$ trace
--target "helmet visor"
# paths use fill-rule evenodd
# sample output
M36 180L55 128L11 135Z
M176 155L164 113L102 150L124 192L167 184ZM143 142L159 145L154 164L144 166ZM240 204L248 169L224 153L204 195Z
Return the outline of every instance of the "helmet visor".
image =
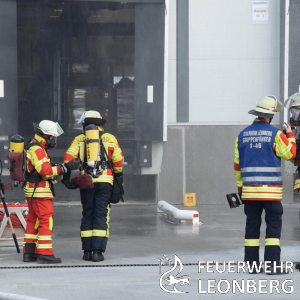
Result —
M85 117L85 110L77 122L77 124L80 124L84 121Z
M296 107L292 107L290 110L290 119L291 123L295 125L299 125L300 121L300 109Z
M54 134L51 134L56 137L57 137L63 134L64 132L60 125L59 125L57 121L53 126L54 127L50 129L51 133L53 130Z

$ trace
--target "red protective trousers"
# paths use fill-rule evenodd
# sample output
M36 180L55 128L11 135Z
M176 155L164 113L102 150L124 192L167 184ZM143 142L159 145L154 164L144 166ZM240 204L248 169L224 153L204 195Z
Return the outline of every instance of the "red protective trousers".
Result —
M44 198L34 198L31 204L31 198L27 197L27 201L29 210L27 222L27 227L25 232L23 248L23 253L32 253L44 255L53 255L52 241L53 213L53 208L52 199Z

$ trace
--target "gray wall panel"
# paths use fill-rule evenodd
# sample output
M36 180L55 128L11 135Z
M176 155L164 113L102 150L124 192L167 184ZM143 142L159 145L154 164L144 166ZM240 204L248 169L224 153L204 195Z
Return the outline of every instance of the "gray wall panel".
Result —
M234 152L234 146L235 140L238 134L245 126L191 126L187 128L186 149L187 175L187 192L195 192L197 197L197 203L206 204L218 204L226 202L225 194L237 191L237 187L233 168Z
M177 121L182 123L189 122L189 0L177 0Z
M4 80L4 98L0 98L0 116L3 122L0 128L0 135L5 134L11 134L17 131L17 117L18 108L17 103L17 92L18 88L17 83L17 32L16 9L16 1L12 0L2 0L0 3L0 38L1 42L0 51L0 80ZM10 122L12 118L14 118L14 122Z
M165 6L160 4L136 4L135 9L135 89L136 119L136 138L139 140L148 140L161 141L163 138L163 125L164 69L164 37L165 15ZM147 86L153 86L153 103L147 103Z
M0 3L0 73L0 80L4 80L4 97L0 97L0 118L2 119L2 123L0 126L0 136L5 135L11 135L16 133L18 128L18 98L17 67L17 32L16 9L16 0L2 0ZM10 144L7 142L0 142L0 158L4 163L5 172L7 172L8 165L4 156L7 151L4 151L4 146Z
M164 150L161 169L161 172L158 176L158 181L157 200L164 200L172 204L183 204L183 164L182 141L182 131L185 129L178 127L168 127L168 142L164 143Z

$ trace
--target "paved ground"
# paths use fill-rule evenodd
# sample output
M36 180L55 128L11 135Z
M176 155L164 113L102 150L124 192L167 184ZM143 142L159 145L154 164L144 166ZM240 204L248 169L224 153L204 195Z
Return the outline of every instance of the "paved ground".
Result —
M243 260L243 246L245 219L242 208L230 210L226 205L198 205L196 208L199 212L202 225L196 227L188 223L177 225L167 222L157 211L156 205L148 204L113 205L111 217L111 234L104 262L99 263L85 262L81 259L82 255L79 235L80 207L77 203L56 203L55 208L53 240L55 255L62 258L63 263L53 268L43 268L35 263L23 264L21 254L17 254L13 247L6 247L8 241L0 240L0 292L17 294L46 299L154 299L167 299L171 298L194 299L198 297L209 299L218 298L230 299L238 297L248 298L259 297L259 280L266 280L260 283L266 286L261 288L264 298L291 299L298 299L300 290L300 274L298 270L289 275L271 276L265 274L253 275L241 273L217 273L214 267L214 273L198 272L198 261L208 261L223 262ZM300 261L300 238L299 205L285 205L284 212L282 238L282 261ZM190 286L176 284L176 288L189 293L179 295L165 292L159 287L160 276L172 268L163 265L159 275L158 259L162 258L164 253L174 263L175 253L183 262L183 270L177 277L185 275L189 277ZM245 284L244 293L237 291L234 295L232 290L235 278L240 285ZM172 291L174 285L167 286L167 274L162 277L163 288ZM253 288L247 292L247 284L256 284L257 290L255 295L250 294ZM215 294L208 294L208 280L215 280L210 283ZM218 281L222 291L229 287L228 293L222 295L218 289ZM180 267L180 263L170 275L176 276ZM278 290L274 288L270 294L270 286L279 283ZM293 280L293 283L287 282L282 286L283 280ZM290 291L290 284L294 291L290 294L284 293ZM199 296L199 280L201 280L201 287ZM264 234L262 234L261 243L263 245ZM177 207L183 210L183 205ZM219 282L223 279L228 281Z

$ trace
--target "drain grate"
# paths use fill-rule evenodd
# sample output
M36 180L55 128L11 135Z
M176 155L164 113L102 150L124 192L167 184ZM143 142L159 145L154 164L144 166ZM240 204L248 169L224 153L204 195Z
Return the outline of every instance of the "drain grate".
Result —
M49 265L23 266L0 266L0 269L33 269L54 268L108 268L113 267L111 268L124 267L157 267L160 265L158 264L112 264L108 265L98 264L93 264L91 265ZM200 264L198 263L185 263L182 265L187 266L197 266ZM209 262L209 265L216 265L216 262ZM295 266L300 263L300 262L293 262L294 266ZM237 262L232 263L230 261L231 265L237 265ZM207 264L205 262L201 262L201 265ZM174 266L174 264L170 264L170 266ZM225 264L228 265L228 262L225 262ZM224 262L220 262L220 264L223 264ZM164 264L163 264L162 266L168 266Z

